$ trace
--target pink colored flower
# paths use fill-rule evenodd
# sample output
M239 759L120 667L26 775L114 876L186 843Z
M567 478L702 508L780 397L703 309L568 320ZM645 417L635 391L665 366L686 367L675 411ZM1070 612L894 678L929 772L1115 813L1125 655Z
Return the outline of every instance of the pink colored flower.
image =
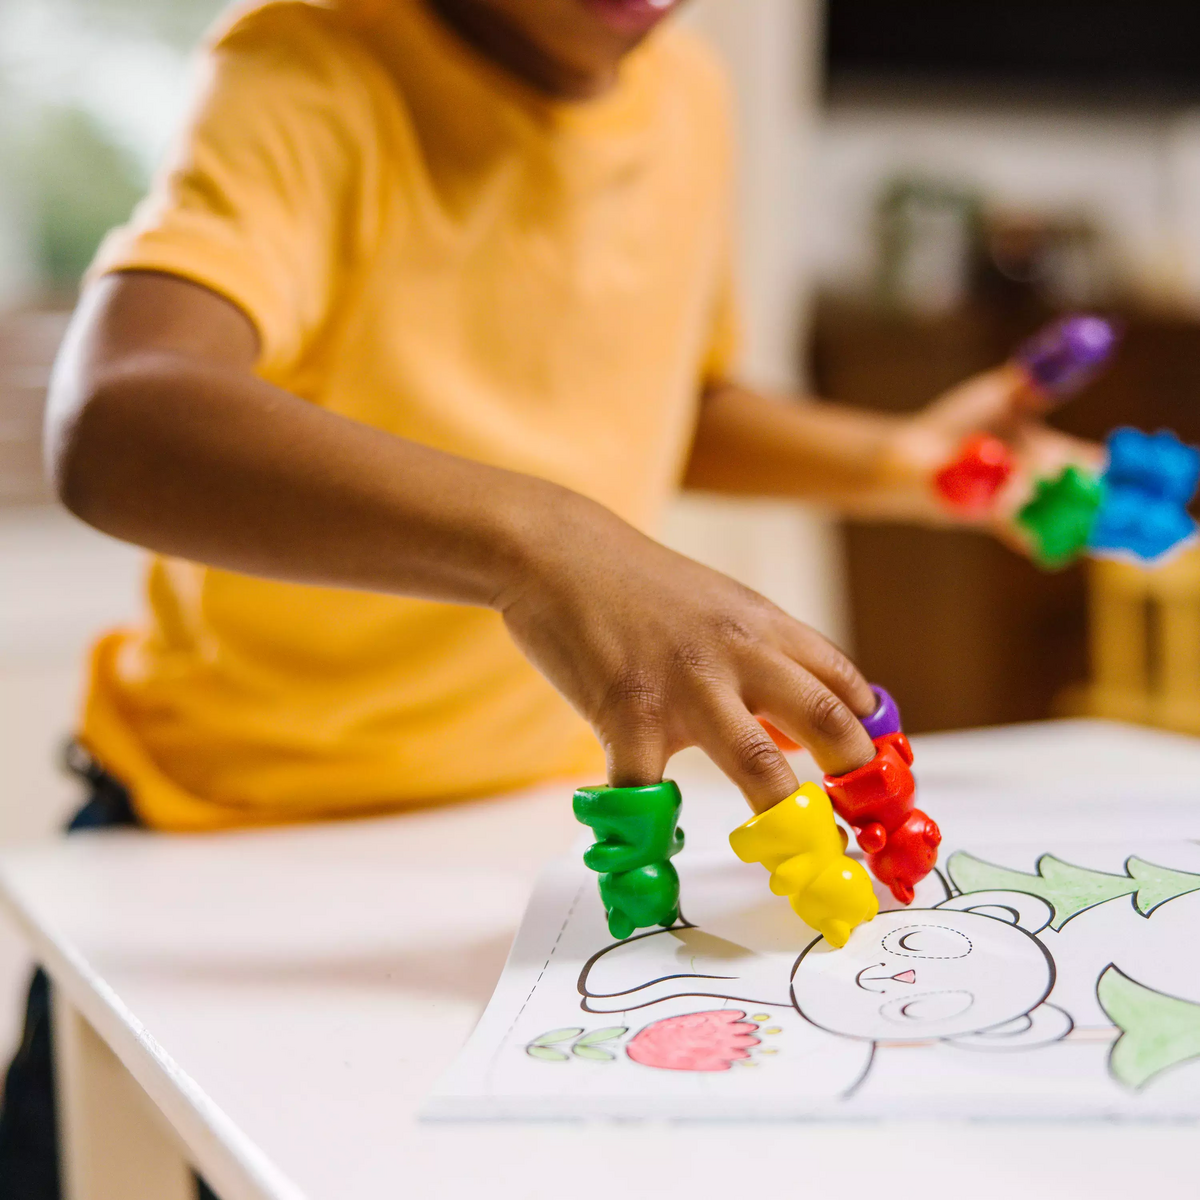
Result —
M745 1011L717 1010L668 1017L648 1025L629 1041L626 1048L629 1057L642 1065L663 1069L693 1071L726 1071L734 1061L748 1058L750 1049L761 1041L753 1035L758 1025L744 1021Z

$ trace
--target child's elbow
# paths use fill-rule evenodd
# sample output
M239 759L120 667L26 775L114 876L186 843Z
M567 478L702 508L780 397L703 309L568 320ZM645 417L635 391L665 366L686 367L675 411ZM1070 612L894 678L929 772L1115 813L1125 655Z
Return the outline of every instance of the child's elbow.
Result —
M46 473L58 499L72 514L89 523L103 528L103 514L108 507L117 481L120 435L113 427L121 406L122 380L95 376L74 368L68 358L61 358L53 373L47 399L43 435L43 453Z

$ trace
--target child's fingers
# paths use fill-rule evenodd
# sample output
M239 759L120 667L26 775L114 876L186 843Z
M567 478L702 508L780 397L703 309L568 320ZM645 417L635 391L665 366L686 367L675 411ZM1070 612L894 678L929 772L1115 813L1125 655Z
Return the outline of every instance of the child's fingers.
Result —
M875 708L876 700L869 683L852 661L835 645L816 631L786 616L779 635L780 647L789 658L814 676L848 706L857 717L868 716Z
M1020 367L1008 363L971 377L942 395L926 410L925 417L937 423L948 435L961 436L984 429L1002 432L1010 430L1015 423L1029 415L1034 401L1030 399L1028 377Z
M633 787L648 786L661 782L669 755L660 711L654 703L642 703L636 699L617 710L603 736L609 784L614 787Z
M649 786L662 781L668 756L662 743L651 738L634 734L630 736L613 738L606 747L607 770L609 785L615 787L636 787Z
M754 812L764 812L793 793L798 787L797 779L786 759L769 735L750 713L737 695L731 692L720 697L707 714L695 742L742 792Z
M1026 472L1034 478L1057 475L1066 466L1075 465L1097 474L1103 471L1107 455L1102 445L1074 437L1042 425L1033 424L1023 427L1014 443L1018 455Z
M820 767L828 774L844 774L868 762L874 754L874 747L858 715L841 699L805 668L782 658L772 665L757 679L746 697L754 711L761 713L786 735L806 748ZM874 709L874 696L872 692L870 709Z

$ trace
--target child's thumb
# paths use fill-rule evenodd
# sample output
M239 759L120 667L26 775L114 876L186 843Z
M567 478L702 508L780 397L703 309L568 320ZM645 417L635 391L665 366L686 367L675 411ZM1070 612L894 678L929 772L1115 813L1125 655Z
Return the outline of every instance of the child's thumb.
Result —
M1006 363L967 379L943 395L936 405L936 413L946 425L962 435L987 430L1002 435L1013 432L1020 423L1045 410L1039 395L1032 393L1027 373L1016 363Z

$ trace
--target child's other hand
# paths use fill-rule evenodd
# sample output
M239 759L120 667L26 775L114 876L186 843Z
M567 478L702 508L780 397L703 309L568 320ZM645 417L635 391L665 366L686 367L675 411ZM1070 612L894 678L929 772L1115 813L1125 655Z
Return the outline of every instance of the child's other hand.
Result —
M1104 447L1064 434L1047 426L1043 418L1049 406L1029 385L1027 375L1017 366L1007 364L972 377L940 396L920 412L898 425L885 454L883 491L893 499L892 515L940 523L964 524L991 528L1001 539L1022 550L1026 543L1013 518L1029 497L1037 479L1056 475L1069 463L1097 473L1104 468ZM1010 445L1016 460L1016 469L990 511L982 513L957 510L941 499L933 487L933 475L957 455L967 435L983 432L994 434Z
M497 600L507 625L521 649L591 723L606 750L609 782L617 787L658 783L671 754L696 744L739 786L755 811L766 810L799 786L790 765L755 718L760 715L807 748L824 771L841 774L868 762L875 750L858 717L871 713L876 701L866 681L850 661L826 639L736 581L661 546L594 503L555 489L542 512L534 549L516 584Z

